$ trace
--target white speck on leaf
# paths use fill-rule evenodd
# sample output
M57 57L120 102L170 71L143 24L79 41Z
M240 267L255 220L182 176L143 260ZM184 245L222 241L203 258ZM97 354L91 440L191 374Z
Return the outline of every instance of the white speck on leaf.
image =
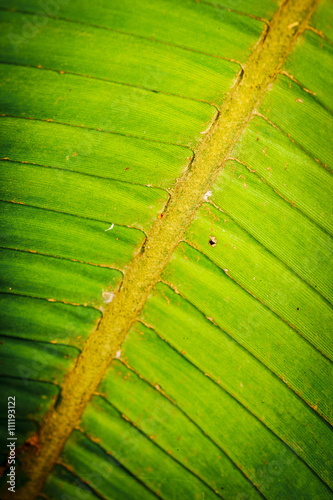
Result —
M115 357L116 359L120 359L121 355L121 350L118 350L116 353Z
M206 202L211 195L212 195L212 191L207 191L205 195L204 194L204 199Z
M102 294L102 296L104 300L105 303L109 303L113 300L114 294L113 292L104 291Z
M113 222L110 227L111 228L109 228L104 231L109 231L109 230L113 229L114 225Z

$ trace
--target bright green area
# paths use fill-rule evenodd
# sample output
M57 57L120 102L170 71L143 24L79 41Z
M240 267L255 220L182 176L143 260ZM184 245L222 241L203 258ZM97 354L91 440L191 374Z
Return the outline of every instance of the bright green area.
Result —
M14 377L18 378L23 386L28 387L31 392L34 388L34 381L51 382L58 385L62 384L67 371L71 369L75 363L78 353L77 349L71 347L21 339L5 337L1 337L1 342L0 346L2 362L0 366L0 375L5 376Z
M211 205L206 204L198 211L197 216L187 231L186 240L197 248L221 269L232 279L274 312L327 357L333 360L333 350L331 330L333 319L332 309L329 305L312 287L308 285L248 233L233 221ZM300 344L304 346L310 357L315 356L321 362L327 362L300 340ZM289 333L284 346L285 351L290 351ZM212 236L216 238L217 243L213 248L209 243ZM320 323L320 336L316 332ZM321 401L321 405L325 408L325 401Z
M84 482L79 478L60 465L56 464L52 472L48 477L42 493L45 493L48 499L53 500L72 500L76 499L85 500L99 500L102 498L94 493L92 489Z
M134 250L140 246L144 235L138 230L120 226L114 226L110 231L107 223L72 216L48 210L42 210L24 205L0 202L0 226L1 232L0 243L2 247L33 251L38 253L82 261L88 263L118 268L123 268L134 255ZM90 245L93 240L95 245Z
M175 460L171 455L164 451L123 417L116 409L103 399L98 397L93 397L86 409L81 420L80 428L94 440L98 439L98 443L105 451L109 453L154 493L163 498L171 499L184 498L203 498L211 499L216 498L216 494L209 489L204 483Z
M135 135L144 138L184 144L195 143L200 136L200 132L207 127L216 109L207 104L187 100L181 98L120 85L105 81L40 69L2 64L0 68L0 79L2 83L0 106L1 113L21 117L53 121L83 127L88 127L116 133ZM52 94L48 91L52 87Z
M1 249L1 276L0 291L4 292L48 299L98 307L102 306L104 302L102 293L115 288L122 276L120 272L116 270L89 265L32 253Z
M87 483L96 492L105 498L120 500L136 500L141 498L149 500L156 498L144 485L127 471L125 467L119 464L111 454L106 453L100 445L92 441L79 431L73 431L62 452L60 459L63 463L68 464L76 475L84 478Z
M189 302L164 285L158 284L157 289L158 293L151 296L142 314L143 320L153 327L161 337L206 375L210 377L240 402L277 434L281 436L288 436L287 442L298 434L305 435L294 439L302 448L305 453L309 453L300 443L304 438L308 443L316 441L315 434L320 435L324 423L268 369L245 349L233 339L226 327L224 331L216 326ZM328 412L324 402L332 399L332 389L326 386L326 381L332 377L332 364L315 352L309 357L309 349L303 347L305 343L291 338L290 347L294 348L295 362L299 367L292 375L299 373L303 361L303 386L307 386L315 380L323 395L318 404L322 407L317 410L332 422L332 411ZM283 345L280 334L276 339L280 359L283 359L284 379L289 385L291 377L288 363L287 342ZM251 338L260 337L260 332L250 332ZM276 358L273 353L270 368ZM308 425L311 429L312 437L308 434ZM218 317L215 323L222 324ZM296 349L302 350L300 355ZM226 309L221 314L227 314ZM205 345L204 351L201 345ZM308 360L305 364L304 359Z
M254 173L250 172L246 167L235 162L228 162L219 176L214 186L212 199L220 208L226 212L225 219L231 218L316 290L332 302L333 297L332 292L331 276L333 272L331 256L332 250L332 238L307 217L287 203Z
M285 64L285 68L305 87L315 93L320 102L326 106L332 111L333 109L333 98L331 90L333 85L333 45L319 36L310 31L306 31L304 36L299 42L297 46Z
M95 309L88 307L74 306L57 302L51 302L41 299L1 293L0 298L1 319L0 328L1 335L17 337L33 340L45 341L50 342L55 340L60 344L65 344L74 346L81 348L85 340L95 327L100 319L101 313Z
M324 36L328 38L333 43L333 11L332 0L321 0L311 19L311 25L318 30L323 32Z
M0 196L2 200L31 205L37 207L78 216L79 217L94 219L105 222L104 231L109 228L111 223L134 226L140 229L147 228L152 224L152 218L156 218L158 213L162 211L164 204L168 197L167 192L161 190L119 181L108 180L59 169L41 167L37 166L4 161L1 166L2 185L0 189Z
M213 263L194 249L183 245L175 254L165 273L168 283L177 288L182 295L203 313L280 378L271 379L271 374L256 367L257 384L268 384L267 393L271 390L272 394L268 397L270 402L262 420L292 447L297 443L303 451L307 463L315 463L319 457L311 457L312 453L324 453L323 449L314 451L309 444L328 432L326 425L302 400L314 407L321 400L321 413L332 422L332 409L324 404L332 400L332 388L326 384L332 376L332 365L299 335L267 308L246 292ZM252 393L245 405L259 417L261 405L257 400L256 392L251 382L245 378L244 386L248 383ZM282 382L289 386L301 399L283 386ZM215 378L220 378L222 386L224 378L215 372Z
M132 138L116 134L101 133L96 130L85 129L49 122L2 117L0 121L0 132L2 137L0 155L14 161L34 163L42 165L55 167L97 176L108 179L113 179L164 188L169 188L186 167L192 154L189 150L185 148Z
M279 76L272 89L266 95L260 107L259 111L263 114L299 145L308 153L317 160L332 169L333 167L331 148L331 139L333 131L333 117L331 113L324 108L317 102L315 97L303 90L300 86L284 76Z
M134 64L128 64L131 72L135 73L135 68L139 67L141 60L152 59L154 54L154 40L161 41L187 48L222 57L246 61L265 24L254 19L231 12L223 11L201 2L195 3L191 0L152 0L148 2L142 2L138 0L118 0L110 3L106 0L95 0L93 9L89 0L84 0L80 2L59 2L52 8L45 7L37 0L1 0L0 5L6 9L15 8L44 15L53 15L70 20L85 23L80 26L69 26L68 30L80 29L83 33L88 33L93 29L90 25L94 25L135 35L149 39L149 44L146 49L139 52L141 56ZM25 43L26 33L33 33L43 25L48 27L52 21L34 17L30 26L18 33L22 40L22 44L17 45L18 50ZM131 44L129 37L123 37L122 54L126 54ZM119 55L119 43L113 46L107 45L111 56L113 47ZM124 78L126 71L121 57L117 60L122 62L122 77ZM164 47L163 54L168 54L170 49ZM96 49L90 54L94 58ZM140 47L144 46L140 40ZM109 37L113 35L106 32ZM174 47L171 53L175 53Z
M8 398L15 396L15 412L17 419L30 419L36 421L40 421L45 414L49 409L54 400L57 398L59 391L59 387L51 383L36 382L31 380L22 380L21 376L18 378L14 378L4 377L2 381L2 397L0 403L0 409L3 415L7 414L8 408Z
M332 175L279 130L275 128L259 117L255 116L246 129L232 154L241 161L251 170L255 170L258 175L282 197L288 202L301 211L328 232L333 235L333 207L332 196L333 184Z
M239 65L228 61L167 45L153 42L149 39L138 38L116 32L89 26L41 17L2 12L3 28L0 38L0 48L4 55L1 60L19 64L26 64L51 69L64 71L126 84L118 87L118 107L126 108L132 99L143 105L147 95L138 90L128 92L128 84L156 91L183 96L187 98L221 103L230 87L239 70ZM29 37L24 36L27 24L33 31L33 35ZM55 38L61 42L61 50L53 44ZM34 28L36 21L44 22L45 26ZM87 54L86 48L88 42L92 51ZM202 86L201 81L207 78L207 85ZM137 57L138 52L142 57ZM122 47L121 53L118 47Z
M153 385L158 384L172 400L178 406L206 433L210 436L259 489L266 498L301 498L308 499L329 497L329 490L302 460L272 432L228 394L193 365L186 360L185 356L178 353L152 331L139 324L135 324L123 345L121 357ZM322 449L317 453L309 446L309 454L315 454L318 461L313 467L323 476L328 476L329 465L321 455ZM283 481L277 481L275 477L283 475ZM95 420L95 425L100 428L101 424ZM263 405L263 415L265 410Z
M225 454L212 442L174 405L159 392L158 388L149 386L146 382L139 378L135 373L118 362L114 362L100 385L99 390L110 402L156 444L199 477L220 496L231 498L238 495L239 491L245 490L249 498L260 498L256 491Z

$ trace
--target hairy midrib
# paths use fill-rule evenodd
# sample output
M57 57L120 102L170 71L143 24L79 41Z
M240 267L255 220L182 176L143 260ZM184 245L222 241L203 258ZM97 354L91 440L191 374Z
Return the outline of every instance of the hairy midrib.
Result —
M186 229L194 218L196 211L204 201L204 195L209 190L260 102L280 70L285 59L292 50L297 39L303 32L319 0L287 0L276 12L268 28L262 34L242 73L224 103L220 113L197 147L192 164L178 181L172 193L162 217L155 222L148 234L141 251L134 258L125 271L123 280L113 300L107 307L97 329L88 338L74 368L67 376L62 389L60 402L48 412L39 430L39 454L36 455L34 448L29 448L22 453L22 466L29 478L28 483L15 494L18 500L32 500L38 494L71 432L77 425L86 406L120 347L130 327L136 320L150 293L168 262L175 248L183 238Z

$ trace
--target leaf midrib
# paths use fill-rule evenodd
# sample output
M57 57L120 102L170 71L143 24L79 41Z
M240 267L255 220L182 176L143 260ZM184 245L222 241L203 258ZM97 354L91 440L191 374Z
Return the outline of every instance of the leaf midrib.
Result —
M108 305L98 327L87 340L74 368L67 376L62 390L61 401L46 415L39 432L40 453L36 458L34 449L27 450L22 457L23 468L29 476L29 480L23 488L17 492L17 499L32 499L38 494L72 430L78 423L85 408L124 339L129 329L136 319L176 247L183 238L185 231L193 219L197 210L204 201L204 195L209 190L268 89L280 70L284 61L292 50L297 39L303 32L319 0L288 0L276 12L269 26L268 33L264 30L242 73L222 106L221 114L215 118L210 128L197 147L193 161L183 176L179 179L165 208L162 218L157 220L149 232L141 250L130 263L113 301ZM298 25L291 29L287 28L298 20Z

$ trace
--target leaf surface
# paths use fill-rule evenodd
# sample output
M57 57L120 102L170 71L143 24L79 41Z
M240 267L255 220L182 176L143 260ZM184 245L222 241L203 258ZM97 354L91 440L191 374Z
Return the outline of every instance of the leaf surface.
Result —
M279 7L275 1L218 0L217 4L188 0L47 2L13 0L1 3L1 189L1 372L3 383L2 416L6 416L8 396L16 396L16 431L23 471L18 471L17 498L166 499L310 499L333 498L332 377L332 161L331 152L332 118L331 69L333 60L330 23L331 3L293 0ZM2 440L7 440L7 420L2 418Z

